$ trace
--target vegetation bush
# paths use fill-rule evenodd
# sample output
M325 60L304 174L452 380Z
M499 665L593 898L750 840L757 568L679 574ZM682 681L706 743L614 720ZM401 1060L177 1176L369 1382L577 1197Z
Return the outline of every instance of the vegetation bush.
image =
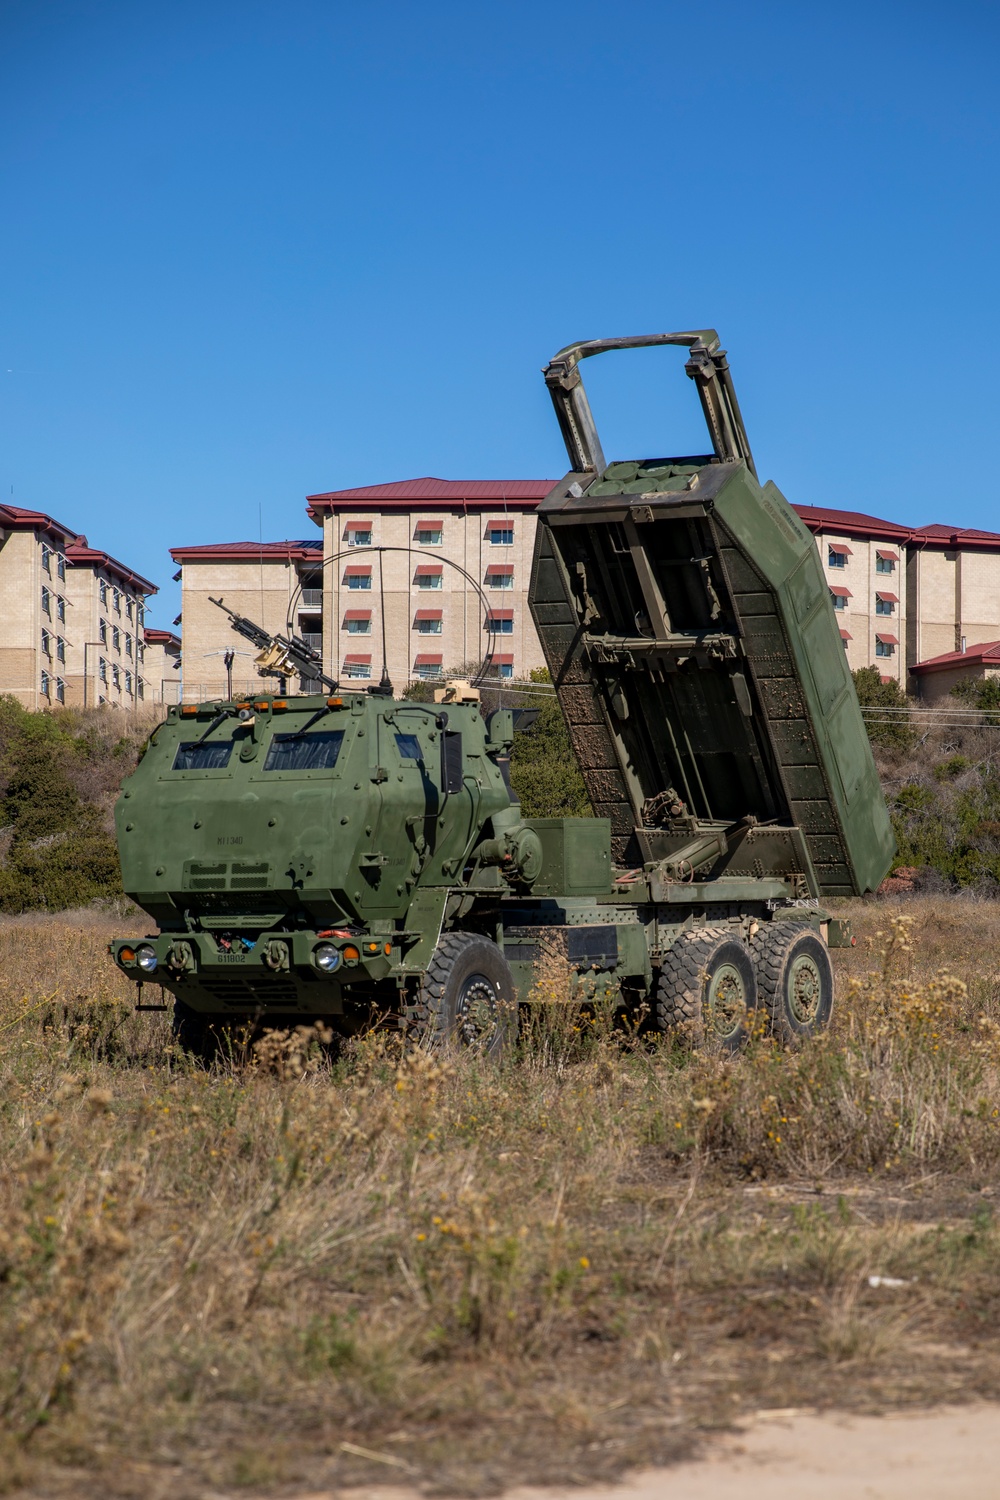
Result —
M15 913L40 909L56 910L121 893L120 875L111 819L112 805L123 777L133 768L151 722L149 713L140 720L103 709L35 713L27 711L11 696L1 696L0 705L0 911Z

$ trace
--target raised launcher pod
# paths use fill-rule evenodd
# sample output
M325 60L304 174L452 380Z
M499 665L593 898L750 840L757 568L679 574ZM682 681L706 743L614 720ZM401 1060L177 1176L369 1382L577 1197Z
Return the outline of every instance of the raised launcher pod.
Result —
M574 344L560 351L544 370L570 458L570 471L541 504L530 590L532 613L595 812L611 821L615 863L644 869L652 900L683 883L705 900L746 899L747 883L781 879L808 897L857 895L876 888L890 867L895 842L814 539L773 483L759 484L726 360L713 329ZM606 464L581 379L580 362L600 352L662 344L688 349L686 370L698 389L714 452L708 454Z

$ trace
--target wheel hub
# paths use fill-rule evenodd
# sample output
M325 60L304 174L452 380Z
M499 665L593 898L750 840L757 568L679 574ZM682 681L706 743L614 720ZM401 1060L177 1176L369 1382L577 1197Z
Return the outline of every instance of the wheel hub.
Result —
M818 1013L821 1000L821 976L815 960L807 954L801 954L793 960L788 977L788 994L790 1011L795 1021L804 1026L813 1023Z
M730 1037L742 1025L747 1011L745 982L739 970L734 964L722 963L710 977L705 1005L707 1028L711 1033L720 1038Z
M457 1005L458 1029L463 1043L467 1046L481 1048L487 1046L497 1030L499 1005L497 992L491 981L484 975L476 973L469 976L462 986Z

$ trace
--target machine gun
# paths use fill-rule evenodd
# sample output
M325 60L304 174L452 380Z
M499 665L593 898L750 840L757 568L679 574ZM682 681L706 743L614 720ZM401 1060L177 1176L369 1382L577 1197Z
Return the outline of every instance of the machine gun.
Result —
M333 692L337 690L338 682L322 672L322 655L299 638L271 634L248 617L238 614L227 607L222 599L209 597L211 602L223 610L230 618L231 627L259 650L255 662L261 675L275 675L283 678L296 674L306 682Z

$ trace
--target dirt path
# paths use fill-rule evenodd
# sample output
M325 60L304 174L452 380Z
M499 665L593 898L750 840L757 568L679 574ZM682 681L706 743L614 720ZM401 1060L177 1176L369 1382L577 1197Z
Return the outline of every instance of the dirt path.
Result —
M638 1473L618 1487L584 1487L563 1491L520 1488L509 1492L505 1500L967 1500L997 1500L1000 1495L1000 1406L978 1406L878 1417L815 1415L806 1412L762 1413L736 1433L712 1441L703 1459L669 1468ZM418 1500L414 1492L390 1487L340 1491L335 1500ZM334 1491L313 1491L295 1500L334 1500Z

